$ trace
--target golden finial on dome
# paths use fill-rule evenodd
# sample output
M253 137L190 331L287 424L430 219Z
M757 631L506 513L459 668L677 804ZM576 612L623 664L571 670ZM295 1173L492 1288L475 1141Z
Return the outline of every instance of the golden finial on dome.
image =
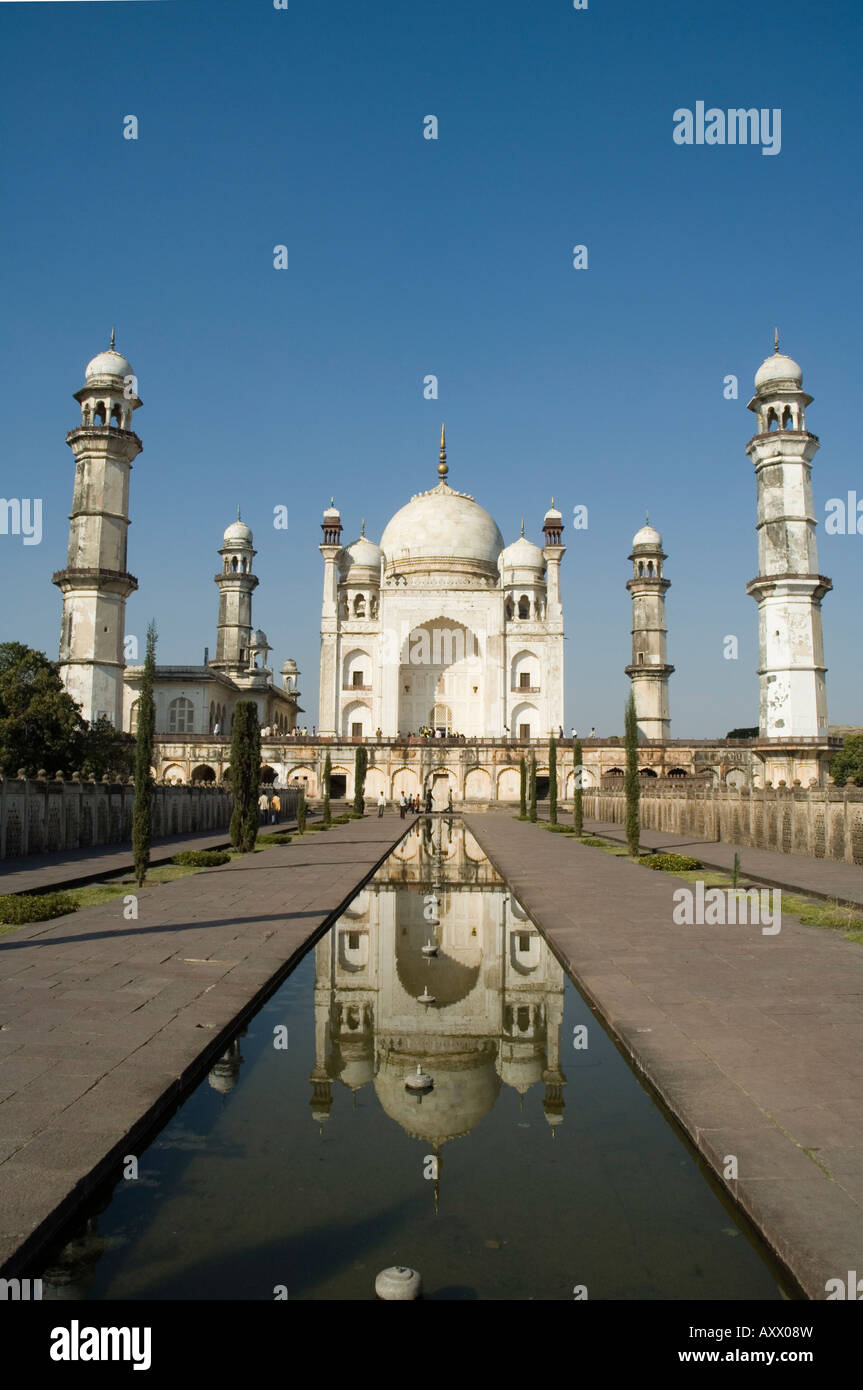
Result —
M523 517L521 520L521 536L523 537L525 533L524 521Z
M779 350L779 339L778 326L774 330L774 353L778 354Z
M442 424L440 446L439 463L437 471L441 480L445 479L448 473L448 467L446 459L446 450L445 425Z

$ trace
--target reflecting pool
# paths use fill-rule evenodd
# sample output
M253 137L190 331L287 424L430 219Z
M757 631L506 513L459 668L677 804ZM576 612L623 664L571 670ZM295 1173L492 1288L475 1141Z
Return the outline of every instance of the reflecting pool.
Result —
M421 1271L426 1298L501 1300L779 1299L784 1287L766 1252L729 1208L688 1147L624 1061L532 922L458 819L418 820L381 869L253 1019L139 1158L138 1180L120 1180L82 1217L68 1242L41 1270L45 1298L273 1299L283 1289L289 1299L373 1299L375 1274L388 1265L407 1264ZM434 1081L427 1094L411 1094L404 1083L419 1067Z

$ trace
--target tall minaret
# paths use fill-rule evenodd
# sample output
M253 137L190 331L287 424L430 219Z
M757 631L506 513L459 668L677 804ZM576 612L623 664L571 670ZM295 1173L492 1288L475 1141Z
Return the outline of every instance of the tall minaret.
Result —
M813 399L803 391L801 366L779 351L777 333L772 357L767 358L755 376L755 395L747 407L756 414L758 431L747 444L747 453L755 466L758 498L758 575L746 587L759 605L760 729L762 736L778 738L826 737L828 719L820 601L832 587L831 579L819 574L810 469L820 441L805 429L804 412Z
M67 690L80 705L83 717L92 722L102 716L122 728L126 598L137 588L137 580L126 571L130 473L132 461L142 449L141 439L131 429L133 411L142 404L137 394L137 381L129 362L115 350L113 330L110 348L94 357L86 367L84 386L74 394L81 407L81 424L65 436L77 460L66 569L55 573L52 579L64 595L60 648L60 675Z
M237 518L224 532L223 545L219 552L222 559L222 571L213 577L220 591L216 657L211 666L230 675L246 675L250 662L250 643L252 635L252 594L259 582L252 570L252 562L256 552L253 547L253 535L249 527L242 521L238 507Z
M342 525L339 511L331 498L331 506L324 511L322 524L323 540L319 546L324 562L324 578L321 623L321 651L318 730L321 735L334 735L340 732L337 726L338 715L339 665L338 558L342 551L341 538Z
M546 685L549 732L554 732L563 727L564 713L564 635L563 614L560 587L560 566L567 547L562 543L563 518L552 497L552 504L545 515L543 523L544 545L542 553L546 561L546 602L545 625L547 637L545 646L544 679Z
M670 722L668 680L675 668L667 662L666 640L665 595L671 583L663 577L662 563L667 557L663 552L661 535L647 523L633 538L633 549L629 558L633 563L633 576L625 585L632 596L633 610L632 641L632 664L624 668L631 679L639 731L643 738L663 740L670 738Z

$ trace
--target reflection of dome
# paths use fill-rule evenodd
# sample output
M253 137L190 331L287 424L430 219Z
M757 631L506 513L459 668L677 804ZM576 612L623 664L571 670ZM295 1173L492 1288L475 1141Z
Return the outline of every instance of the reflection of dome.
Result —
M514 1055L501 1058L500 1073L502 1081L522 1094L526 1093L531 1087L542 1079L543 1065L543 1056L533 1053L526 1055Z
M393 1049L384 1055L374 1084L383 1110L410 1135L438 1146L447 1140L468 1133L494 1106L501 1084L495 1065L496 1050L495 1043L464 1038L460 1040L465 1050L459 1053L434 1051L435 1040L425 1037L426 1050L421 1053L406 1049ZM405 1090L405 1077L415 1069L418 1062L434 1079L434 1088L419 1101Z
M134 374L131 366L127 360L112 347L96 355L88 364L85 371L85 380L89 381L93 378L108 376L123 378Z
M637 532L633 538L633 547L639 546L662 547L662 537L651 525L646 525Z
M374 1060L372 1055L358 1055L345 1058L345 1062L339 1074L339 1078L350 1090L358 1090L374 1078Z
M380 548L384 552L388 566L397 565L406 561L436 559L439 563L436 568L447 569L451 560L471 560L497 568L498 559L504 547L502 535L492 517L470 496L455 491L444 481L432 490L415 496L393 516L384 530Z
M758 370L755 377L755 388L757 393L762 393L768 388L775 387L794 390L802 388L802 369L795 361L785 354L776 352L767 358Z

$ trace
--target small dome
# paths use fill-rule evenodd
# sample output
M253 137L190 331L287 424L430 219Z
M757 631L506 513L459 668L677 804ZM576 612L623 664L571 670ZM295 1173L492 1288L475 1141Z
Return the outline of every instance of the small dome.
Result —
M340 559L340 568L343 574L353 567L358 566L379 570L382 554L380 547L364 536L362 536L345 548Z
M249 647L254 648L270 650L270 646L265 632L261 629L257 629L252 634Z
M338 509L333 503L329 507L324 510L323 515L326 518L340 518L340 514Z
M521 535L514 543L506 547L501 553L500 564L503 569L533 569L541 571L545 570L545 558L541 549Z
M85 372L85 380L107 376L114 376L122 379L135 373L127 360L112 347L96 355L87 365Z
M633 539L633 546L650 546L656 548L662 548L662 537L655 529L648 524L641 528L635 535Z
M802 389L802 369L795 361L785 354L776 352L767 358L758 370L755 377L755 388L757 393L762 393L769 388L781 388L795 390Z
M298 667L296 661L292 658L287 658L281 669L283 673L298 673Z
M562 521L562 513L552 505L545 514L544 521L555 520Z
M242 542L251 545L253 538L252 532L246 524L239 520L234 522L225 530L223 538L225 542Z

